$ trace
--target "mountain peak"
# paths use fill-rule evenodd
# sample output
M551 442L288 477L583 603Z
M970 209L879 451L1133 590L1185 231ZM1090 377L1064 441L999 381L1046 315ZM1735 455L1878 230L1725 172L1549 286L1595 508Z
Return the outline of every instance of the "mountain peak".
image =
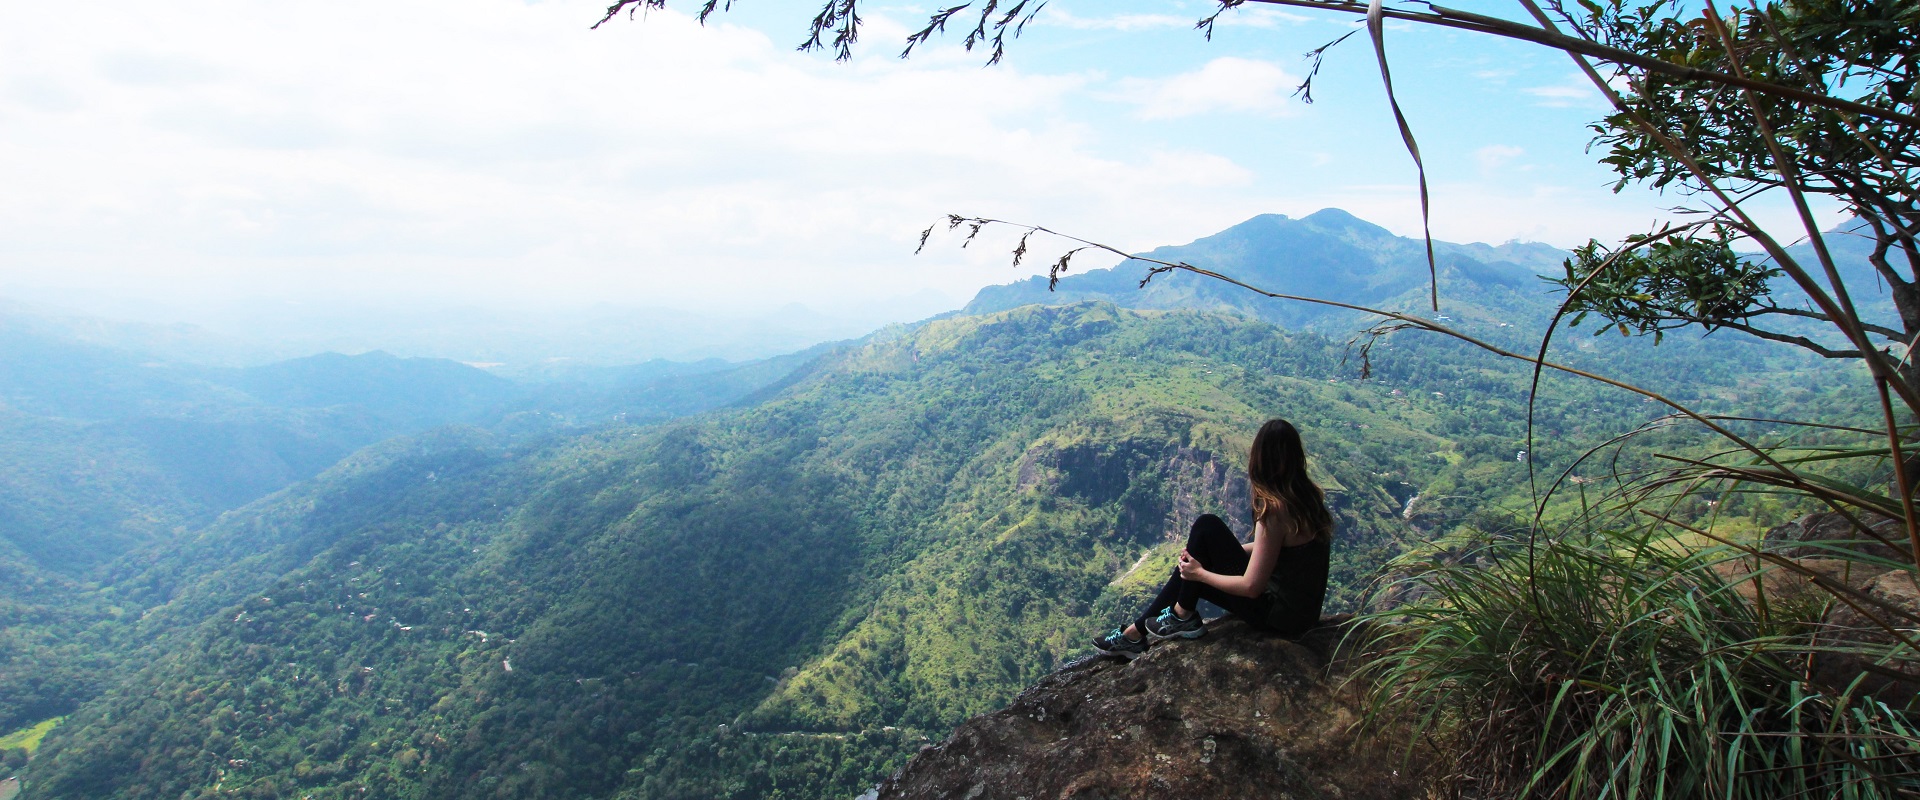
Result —
M1321 230L1360 234L1369 237L1398 238L1395 234L1383 227L1359 218L1344 210L1330 207L1316 212L1300 220L1302 224Z
M1302 221L1307 222L1314 222L1320 224L1344 224L1359 223L1370 224L1346 211L1335 207L1327 207L1305 217Z

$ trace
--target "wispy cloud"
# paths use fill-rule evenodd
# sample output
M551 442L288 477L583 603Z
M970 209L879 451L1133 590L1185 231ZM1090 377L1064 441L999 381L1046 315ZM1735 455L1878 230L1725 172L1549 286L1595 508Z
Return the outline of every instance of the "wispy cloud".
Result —
M1573 107L1591 105L1602 101L1601 97L1588 80L1581 76L1574 76L1558 84L1522 88L1520 92L1538 99L1538 104L1547 107Z
M1128 78L1119 82L1120 99L1138 106L1137 116L1144 119L1171 119L1218 111L1227 111L1273 115L1284 113L1289 108L1291 93L1300 80L1271 62L1223 56L1209 62L1198 70L1159 79Z
M1137 200L1154 195L1194 216L1214 217L1217 187L1247 185L1250 173L1205 147L1157 143L1118 156L1088 123L1059 114L1065 98L1113 83L1089 73L1031 73L1010 65L982 71L978 56L945 42L905 62L883 56L840 65L722 20L703 26L674 11L587 32L578 5L510 0L426 0L399 8L378 0L340 0L322 7L229 0L183 0L99 19L56 3L6 7L0 18L0 108L0 288L74 286L172 300L204 295L405 296L451 303L588 302L616 296L694 305L712 298L813 303L936 287L961 297L985 281L1009 279L1004 253L946 250L901 264L920 228L946 210L986 211L1094 231L1132 213L1150 228L1169 215ZM1164 117L1219 107L1267 109L1277 70L1229 60L1183 79L1140 87L1149 111ZM875 16L871 39L893 43L906 28ZM1148 244L1175 233L1139 231Z
M1516 146L1504 145L1489 145L1477 149L1474 154L1477 163L1482 171L1493 171L1510 163L1525 154L1525 149Z
M1268 29L1302 24L1314 21L1312 17L1268 7L1243 5L1235 9L1230 10L1219 18L1219 24L1223 26L1242 26L1255 28Z
M1037 23L1081 30L1100 30L1133 31L1168 29L1194 29L1199 20L1199 16L1141 13L1123 13L1101 16L1079 16L1065 10L1051 7L1037 20ZM1221 27L1245 27L1261 29L1272 29L1301 24L1312 20L1307 16L1266 7L1243 6L1222 14L1215 23Z
M1106 30L1129 31L1192 28L1196 22L1194 18L1162 14L1119 14L1095 17L1078 16L1064 10L1050 8L1036 21L1044 24L1080 30Z

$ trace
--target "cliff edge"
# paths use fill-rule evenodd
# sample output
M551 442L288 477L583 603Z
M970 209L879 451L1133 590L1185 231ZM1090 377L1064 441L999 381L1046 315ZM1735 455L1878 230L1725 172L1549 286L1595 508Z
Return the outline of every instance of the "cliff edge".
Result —
M1371 741L1354 732L1362 701L1356 688L1343 685L1347 664L1339 649L1348 620L1332 617L1297 642L1276 637L1231 619L1211 622L1204 638L1160 643L1135 661L1091 657L1067 664L1016 698L1007 708L967 720L942 744L926 748L876 789L879 799L953 798L962 800L1182 798L1393 799L1422 796L1420 753L1408 760L1404 740Z

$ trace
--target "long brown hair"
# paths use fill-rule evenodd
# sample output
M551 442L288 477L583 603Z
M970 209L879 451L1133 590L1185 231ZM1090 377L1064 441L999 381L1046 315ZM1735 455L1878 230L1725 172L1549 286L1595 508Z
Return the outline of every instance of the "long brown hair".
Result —
M1324 493L1308 475L1303 445L1299 432L1292 424L1282 419L1271 419L1261 427L1254 438L1248 461L1249 485L1255 520L1260 519L1276 507L1288 514L1295 524L1312 531L1316 540L1330 540L1333 530L1333 519L1326 505Z

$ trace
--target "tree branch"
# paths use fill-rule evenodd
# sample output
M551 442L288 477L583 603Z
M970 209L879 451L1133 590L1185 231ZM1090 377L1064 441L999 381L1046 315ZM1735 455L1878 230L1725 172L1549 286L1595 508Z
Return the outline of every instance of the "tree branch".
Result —
M1767 340L1794 345L1810 351L1825 358L1834 359L1860 359L1864 355L1858 350L1835 350L1819 344L1805 337L1780 333L1737 322L1717 322L1715 326L1742 332Z
M1831 323L1827 316L1819 312L1774 305L1760 308L1753 311L1751 316L1770 315L1782 315L1809 319L1817 321ZM1910 335L1879 324L1860 322L1863 329L1893 341L1904 342ZM1724 326L1723 323L1715 322L1716 326ZM1704 320L1695 320L1704 324Z

